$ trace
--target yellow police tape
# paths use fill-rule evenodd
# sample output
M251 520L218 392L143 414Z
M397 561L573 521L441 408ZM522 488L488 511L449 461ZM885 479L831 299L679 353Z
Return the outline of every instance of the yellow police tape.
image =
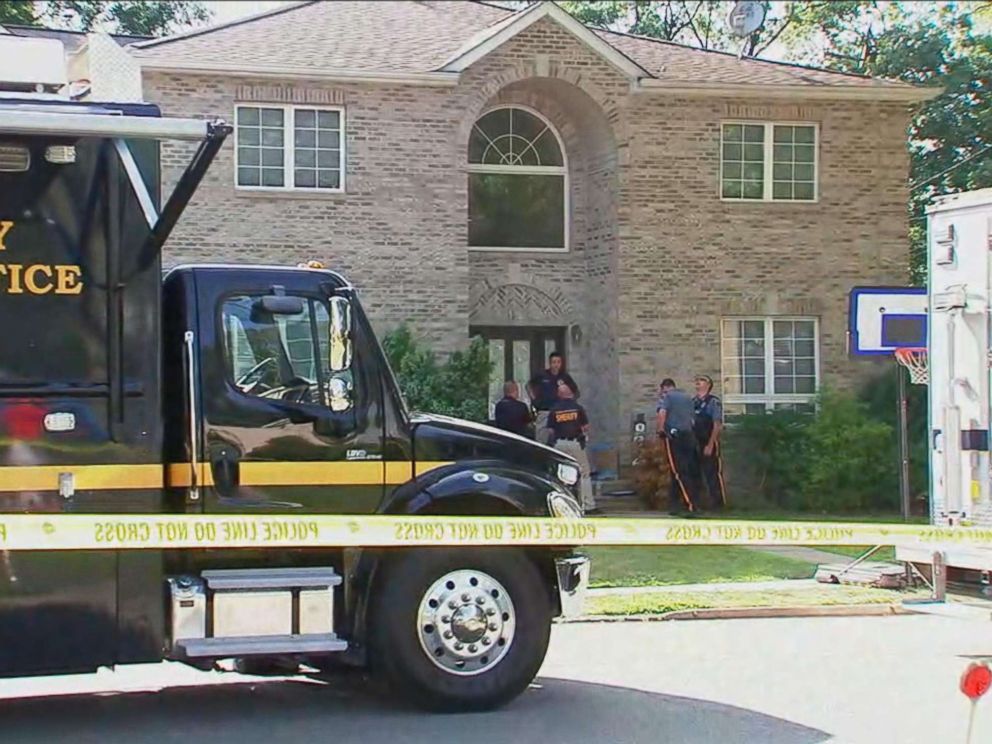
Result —
M629 545L652 546L702 545L876 545L917 546L948 542L992 549L992 529L971 527L942 528L923 525L662 519L636 518L561 519L551 518L322 515L304 516L268 515L160 515L0 514L0 550L20 551L45 550L318 547L489 546L558 546Z

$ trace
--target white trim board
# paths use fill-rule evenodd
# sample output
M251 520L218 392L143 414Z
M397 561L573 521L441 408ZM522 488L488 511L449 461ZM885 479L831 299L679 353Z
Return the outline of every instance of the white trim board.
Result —
M649 72L595 34L595 33L552 2L545 1L521 11L497 23L471 39L438 69L443 72L461 72L543 18L551 19L632 80L651 77Z

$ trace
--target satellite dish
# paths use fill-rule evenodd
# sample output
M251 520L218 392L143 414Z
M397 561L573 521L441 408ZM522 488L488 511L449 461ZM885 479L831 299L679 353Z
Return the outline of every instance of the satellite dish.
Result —
M753 33L760 28L764 21L766 12L764 4L758 0L738 0L728 15L728 24L733 34L739 37L745 37Z

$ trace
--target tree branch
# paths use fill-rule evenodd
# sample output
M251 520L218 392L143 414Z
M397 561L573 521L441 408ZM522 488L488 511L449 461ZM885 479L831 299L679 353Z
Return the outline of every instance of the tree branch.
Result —
M784 31L793 21L795 17L795 6L790 3L789 6L788 14L774 34L759 48L754 50L750 56L756 56L767 50L781 35Z

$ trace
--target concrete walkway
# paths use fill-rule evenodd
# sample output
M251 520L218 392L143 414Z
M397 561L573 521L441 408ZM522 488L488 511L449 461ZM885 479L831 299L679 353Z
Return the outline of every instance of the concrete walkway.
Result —
M817 564L840 564L845 565L854 561L855 557L848 556L803 546L743 546L750 550L775 554L785 557ZM869 560L875 557L871 556Z
M786 580L692 584L684 584L626 587L593 588L588 590L589 596L635 595L644 594L700 592L723 592L727 591L752 592L812 589L825 586L812 579L786 579Z

